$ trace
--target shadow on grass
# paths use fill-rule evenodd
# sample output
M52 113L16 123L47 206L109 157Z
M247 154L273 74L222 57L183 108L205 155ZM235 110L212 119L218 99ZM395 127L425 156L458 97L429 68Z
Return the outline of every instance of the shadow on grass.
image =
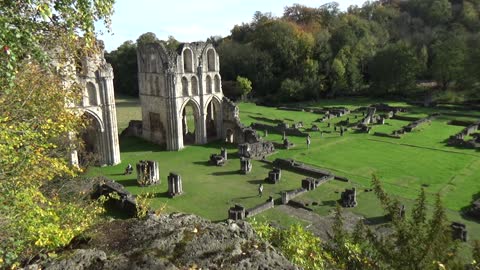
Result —
M258 195L254 195L252 196L248 196L240 197L232 198L231 200L232 204L234 200L245 200L253 198L258 197Z
M218 176L233 175L241 173L237 170L233 171L221 172L215 172L211 173L211 175Z
M118 173L114 174L110 174L110 176L122 176L127 174L124 173Z
M161 192L155 193L154 198L171 198L168 193L167 191L165 192Z
M272 165L271 165L267 163L261 163L263 164L259 167L267 169L272 169L273 168Z
M480 199L480 192L476 192L478 193L472 195L472 199L470 205L464 207L460 209L461 216L465 219L473 222L480 223L480 219L474 217L469 214L472 208L472 206L475 201Z
M248 182L248 183L256 185L263 184L266 182L263 180L250 180L246 182Z
M366 218L364 223L368 225L378 225L383 224L389 222L389 219L385 216L376 216L378 217L374 217Z
M337 202L336 200L325 200L327 201L322 201L322 204L320 205L325 206L335 207Z
M249 117L258 121L261 121L270 123L274 124L278 124L283 122L282 120L266 118L267 117L259 117L251 116Z
M144 152L148 151L155 152L166 151L166 150L165 146L163 146L151 143L143 139L135 137L120 137L120 146L121 152Z
M139 185L136 179L128 179L126 180L119 180L118 183L119 183L125 187L132 186L139 186Z
M201 165L211 167L209 166L213 167L217 167L214 165L210 164L210 162L208 161L196 161L192 163L196 165Z

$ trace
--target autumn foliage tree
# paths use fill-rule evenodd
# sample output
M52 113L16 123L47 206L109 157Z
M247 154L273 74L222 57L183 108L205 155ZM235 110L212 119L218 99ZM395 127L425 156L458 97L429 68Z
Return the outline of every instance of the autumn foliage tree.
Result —
M71 148L69 135L79 130L83 125L80 116L68 108L80 98L80 94L74 83L67 83L74 74L75 69L73 65L77 57L94 52L96 48L94 22L103 19L108 26L113 9L113 0L69 0L65 1L45 0L16 1L10 0L0 0L0 45L2 49L0 60L0 192L0 224L2 228L0 235L0 268L15 267L42 252L50 251L67 244L76 235L84 230L95 221L95 216L103 210L87 202L83 203L64 201L54 194L47 197L41 189L46 183L56 178L71 178L77 173L76 169L69 166L68 157Z

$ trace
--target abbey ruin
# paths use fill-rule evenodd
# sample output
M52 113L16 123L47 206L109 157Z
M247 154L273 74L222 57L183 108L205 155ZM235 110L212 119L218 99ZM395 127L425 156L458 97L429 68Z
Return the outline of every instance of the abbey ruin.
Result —
M102 42L98 42L99 48L99 52L92 56L83 58L77 71L77 81L84 90L83 94L83 98L76 108L82 115L88 119L90 124L80 137L84 142L84 149L80 151L73 151L71 158L72 164L78 165L82 160L84 153L90 153L95 155L95 161L96 165L115 165L120 163L120 155L116 111L113 82L113 70L110 64L106 62L103 51L104 49Z
M160 41L139 46L137 52L140 98L142 110L142 124L134 134L157 144L165 144L167 150L174 151L182 149L187 144L204 144L212 140L223 139L232 143L254 142L259 141L255 132L242 126L238 117L238 108L223 95L220 75L219 58L217 53L212 45L204 42L186 43L181 44L175 51L170 50ZM194 112L190 130L194 128L194 132L189 131L189 124L187 106Z

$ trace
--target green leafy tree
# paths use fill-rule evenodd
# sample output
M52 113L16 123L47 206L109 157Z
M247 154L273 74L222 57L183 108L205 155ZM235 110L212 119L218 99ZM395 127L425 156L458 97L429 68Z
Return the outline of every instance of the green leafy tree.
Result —
M137 55L137 48L136 44L131 41L126 41L116 49L105 55L106 60L112 65L114 74L114 84L115 92L120 94L124 94L132 96L138 96L139 91L138 86L138 78Z
M51 0L11 1L0 1L0 44L5 48L0 58L0 173L0 222L2 229L0 236L0 268L18 267L21 261L28 260L42 252L50 251L67 244L72 238L95 222L95 216L101 212L101 208L86 203L66 202L54 195L48 197L40 190L47 182L55 178L69 178L76 174L77 170L69 166L67 158L71 148L71 138L68 134L74 133L82 127L82 121L79 115L68 109L68 104L72 104L79 100L80 93L74 84L66 84L65 80L72 79L75 69L74 62L81 56L89 55L98 49L95 36L94 21L104 20L108 27L113 9L113 0L95 0L57 1Z
M232 40L226 39L221 43L217 49L220 59L222 78L223 81L230 81L235 82L238 75L239 76L249 78L252 82L252 87L255 87L255 96L267 96L272 90L273 86L275 83L273 72L273 60L269 53L258 49L249 44L241 44Z
M443 90L446 90L452 82L459 81L463 79L465 65L467 48L466 47L465 38L460 31L452 35L448 35L444 38L435 42L432 46L432 58L431 71L433 76L442 87Z
M449 21L452 17L452 7L451 3L447 0L411 0L408 4L413 15L421 17L425 21L431 25L435 25L445 23Z
M236 81L239 89L241 89L242 95L242 99L246 101L247 97L252 90L252 82L247 78L239 76L237 76Z
M301 81L289 79L285 79L281 84L280 90L279 93L279 97L278 97L280 101L287 102L298 101L303 100L303 90L304 86Z
M457 251L457 245L453 239L444 208L443 209L439 194L436 199L432 217L428 219L427 212L426 197L423 189L417 199L410 218L405 218L400 215L399 207L400 203L395 199L390 198L384 191L378 178L374 176L372 182L375 192L391 221L391 234L386 238L370 232L367 233L365 239L373 249L372 255L374 260L380 263L386 269L438 269L440 263L446 265L455 262Z
M391 45L380 51L373 57L369 65L369 73L371 81L371 89L377 93L401 93L409 90L414 87L417 75L421 69L421 66L415 52L411 47L404 43L396 43L398 44Z
M299 75L303 68L303 61L311 56L313 50L314 40L312 35L302 31L293 23L282 21L270 21L259 26L256 30L256 38L254 41L254 46L264 51L268 51L274 62L274 72L276 76L281 76L291 78Z
M295 224L284 230L275 228L264 222L259 222L253 221L252 224L256 232L259 236L273 245L282 251L286 258L296 265L301 267L304 269L325 269L331 260L329 255L323 250L321 240L310 232L306 230L299 224Z
M154 42L159 41L159 40L155 34L151 32L148 32L141 35L137 38L136 43L138 46L144 44L146 44Z
M58 53L64 52L66 55L59 55L56 60L75 57L78 50L79 37L77 33L83 33L83 47L84 51L95 49L95 34L94 21L103 20L108 28L113 10L114 0L101 0L97 1L89 0L61 1L48 0L14 1L8 0L1 0L0 4L1 8L0 25L0 44L8 53L8 57L3 56L0 62L0 82L2 91L7 91L14 87L13 79L19 65L27 56L43 63L48 62L50 58L48 52L54 50Z

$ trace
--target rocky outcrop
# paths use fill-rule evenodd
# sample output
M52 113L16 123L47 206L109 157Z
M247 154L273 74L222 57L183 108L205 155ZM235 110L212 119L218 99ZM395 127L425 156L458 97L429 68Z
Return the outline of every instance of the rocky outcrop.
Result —
M271 246L257 237L252 228L248 223L241 221L234 222L230 220L222 223L213 223L195 215L175 213L175 214L157 216L153 214L144 220L133 219L125 220L115 220L102 225L87 233L88 237L82 241L71 245L76 248L59 255L58 259L39 263L35 266L44 269L297 269Z

